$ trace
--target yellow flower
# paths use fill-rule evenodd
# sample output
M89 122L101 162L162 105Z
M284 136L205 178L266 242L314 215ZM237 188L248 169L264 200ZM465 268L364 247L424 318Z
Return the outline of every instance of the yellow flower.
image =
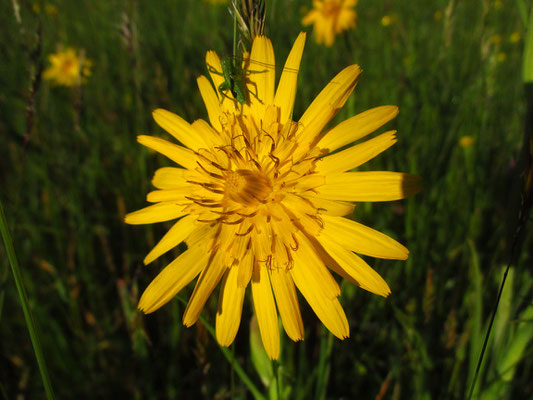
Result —
M440 10L436 10L438 11L435 11L434 15L434 19L435 21L439 21L441 20L443 16L443 12Z
M464 148L466 148L471 147L474 142L474 138L471 136L464 136L459 139L459 145Z
M500 52L496 54L496 61L500 63L502 63L506 60L507 56L508 55L504 52Z
M390 16L391 15L386 15L382 17L381 22L382 26L389 26L395 22L396 21L396 17L394 15Z
M57 85L72 86L83 83L83 78L90 76L91 61L77 54L73 48L68 48L53 54L49 55L49 59L51 66L44 71L43 75L44 79L50 80Z
M317 43L323 43L327 46L332 46L335 36L345 30L354 28L356 23L356 13L354 9L358 0L313 0L313 9L303 18L302 23L306 25L314 24L315 36Z
M58 13L58 7L53 4L46 4L45 7L45 12L46 14L51 16L53 15L57 15Z
M519 32L514 32L510 35L509 40L512 43L516 43L520 41L521 40L521 36Z
M351 65L340 72L315 99L297 123L292 120L298 73L306 36L301 32L290 52L276 92L274 51L270 40L263 36L254 39L246 74L249 101L244 104L233 101L230 90L220 96L205 76L198 77L199 89L207 109L209 121L197 120L191 124L169 111L158 109L153 114L155 121L178 141L180 145L155 137L138 136L139 143L168 157L182 167L164 167L157 170L152 182L157 189L147 194L147 200L155 204L126 215L125 222L131 224L145 224L179 219L143 260L146 265L184 241L189 248L163 269L144 292L138 306L146 314L155 311L173 298L177 293L198 276L195 288L183 316L183 323L189 327L196 322L207 300L221 280L215 334L220 345L230 346L239 328L246 287L250 286L255 311L263 343L270 358L277 359L280 351L278 311L287 336L296 341L304 339L304 330L297 296L296 287L326 327L341 340L349 336L348 322L339 300L340 287L327 268L366 290L384 296L390 293L388 285L364 260L354 253L386 259L407 259L408 250L390 237L345 217L352 213L354 202L400 200L419 191L418 179L412 175L382 171L348 172L381 153L396 142L395 131L389 131L336 153L328 154L365 137L395 117L399 110L394 106L381 106L359 114L328 130L323 129L346 101L358 82L361 71L357 65ZM209 70L221 72L221 61L211 50L205 57ZM225 79L221 76L211 71L211 78L217 88Z

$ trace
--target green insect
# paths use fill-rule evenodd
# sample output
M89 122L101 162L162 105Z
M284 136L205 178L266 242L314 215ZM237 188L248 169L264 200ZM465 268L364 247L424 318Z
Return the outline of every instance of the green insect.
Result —
M208 71L213 74L219 75L224 77L224 81L219 85L217 89L222 96L246 105L247 101L246 75L250 73L257 72L257 73L266 72L266 70L262 71L257 71L245 70L241 67L242 63L237 58L226 56L221 59L221 66L222 72L217 71L214 67L208 64ZM231 92L233 98L227 95L227 91ZM256 93L250 92L253 95L257 98Z

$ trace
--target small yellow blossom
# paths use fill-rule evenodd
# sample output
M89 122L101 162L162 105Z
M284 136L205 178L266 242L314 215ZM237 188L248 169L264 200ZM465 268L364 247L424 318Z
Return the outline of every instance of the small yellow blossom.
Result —
M90 75L90 69L93 63L89 60L84 58L83 53L79 54L72 48L68 48L53 54L49 55L50 66L44 71L43 75L44 79L51 80L55 85L70 86L77 85L83 83L83 80Z
M493 4L494 9L496 9L497 10L502 8L503 4L504 3L500 0L495 0Z
M466 148L471 147L474 142L474 138L471 136L464 136L459 139L459 145L464 148Z
M509 40L509 42L514 43L516 43L520 41L521 39L521 34L518 32L514 32L510 35Z
M435 11L434 15L434 19L435 21L439 21L441 20L443 16L443 12L440 10L436 10L438 11Z
M345 30L354 28L356 24L356 19L357 15L354 8L357 4L357 0L313 0L313 8L302 20L303 25L309 25L313 24L315 32L315 37L318 44L324 43L327 46L332 46L335 36Z
M389 26L395 22L396 21L396 17L393 15L386 15L382 17L381 22L382 26Z
M51 16L53 15L57 15L58 11L58 9L56 5L47 3L44 7L44 10L46 14ZM37 2L36 2L32 4L32 9L34 13L39 14L41 13L41 5Z
M506 60L507 56L508 55L504 52L500 52L496 54L496 61L500 63L504 62Z
M53 15L57 15L58 13L58 9L56 5L52 4L46 4L45 7L45 12L46 14L51 16Z

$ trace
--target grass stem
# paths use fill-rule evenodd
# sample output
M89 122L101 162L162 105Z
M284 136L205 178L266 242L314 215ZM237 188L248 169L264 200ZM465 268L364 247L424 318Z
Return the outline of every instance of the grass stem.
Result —
M1 199L0 200L0 229L13 275L16 285L28 329L32 343L46 393L47 399L54 399L54 395L51 383L49 378L46 364L40 341L39 335L37 329L29 304L22 277L16 256L12 240L8 227Z

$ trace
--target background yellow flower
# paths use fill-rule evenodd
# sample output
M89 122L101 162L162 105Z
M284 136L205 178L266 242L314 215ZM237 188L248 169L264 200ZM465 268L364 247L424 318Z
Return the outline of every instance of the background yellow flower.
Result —
M83 52L78 52L73 48L68 48L53 54L49 55L49 61L51 65L44 71L43 78L52 81L55 85L70 86L74 86L83 83L84 79L90 75L92 63L90 60L86 59Z
M314 32L317 43L323 43L327 46L331 46L334 42L335 36L345 30L355 28L357 15L354 9L357 4L357 0L313 0L313 8L302 20L303 25L309 25L313 24Z

